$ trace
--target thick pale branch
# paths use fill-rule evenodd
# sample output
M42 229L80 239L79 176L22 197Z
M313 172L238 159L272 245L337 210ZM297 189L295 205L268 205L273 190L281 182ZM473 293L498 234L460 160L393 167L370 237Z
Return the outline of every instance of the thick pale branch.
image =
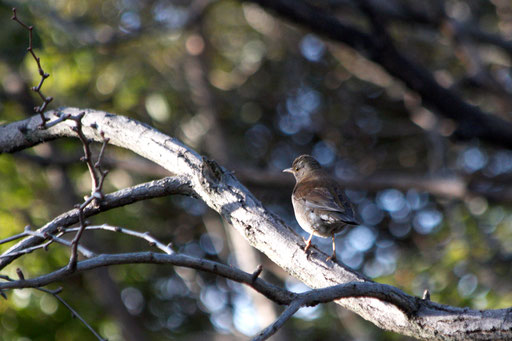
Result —
M264 253L281 268L313 288L322 288L350 282L369 282L366 278L335 262L325 262L326 254L314 248L308 257L303 251L304 244L302 238L293 232L281 219L270 212L229 172L214 162L205 159L177 140L169 137L148 126L128 118L99 111L64 108L61 113L75 115L82 111L87 112L82 120L85 137L101 142L100 129L111 139L110 143L130 150L153 161L185 180L192 192L218 213L244 236L249 243ZM446 306L423 300L415 312L409 315L396 306L376 298L364 297L350 297L335 302L353 311L382 328L423 339L467 339L512 338L512 313L508 310L493 310L481 311ZM41 142L64 136L75 137L67 120L44 131L37 128L41 121L37 116L27 120L0 127L0 151L6 152L23 149ZM145 253L146 261L174 256ZM83 270L92 263L80 263ZM102 261L101 256L93 261Z

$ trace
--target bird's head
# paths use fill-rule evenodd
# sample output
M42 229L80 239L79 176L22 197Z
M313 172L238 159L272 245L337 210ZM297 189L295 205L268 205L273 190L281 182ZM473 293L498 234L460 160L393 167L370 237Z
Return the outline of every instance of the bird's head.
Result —
M320 165L316 159L309 155L301 155L294 160L291 167L283 170L283 172L287 172L292 173L297 181L298 181L312 174L316 171L322 169Z

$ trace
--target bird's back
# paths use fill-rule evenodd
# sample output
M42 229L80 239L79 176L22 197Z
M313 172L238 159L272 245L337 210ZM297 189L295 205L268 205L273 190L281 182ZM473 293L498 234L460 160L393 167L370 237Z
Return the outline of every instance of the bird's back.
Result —
M297 183L294 189L294 199L304 207L306 211L314 212L327 223L331 223L358 224L354 208L344 193L340 185L336 182L328 175L323 172L314 172L317 174L311 174L311 176Z

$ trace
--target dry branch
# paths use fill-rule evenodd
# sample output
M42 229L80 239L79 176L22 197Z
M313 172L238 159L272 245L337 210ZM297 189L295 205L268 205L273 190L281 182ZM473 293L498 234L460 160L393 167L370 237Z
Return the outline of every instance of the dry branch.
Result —
M296 234L278 217L264 207L231 173L214 162L204 158L177 140L165 135L146 125L128 118L90 109L62 108L60 113L74 115L83 111L87 112L82 120L85 137L102 142L100 130L110 137L110 143L130 150L160 165L179 177L190 187L192 192L218 213L245 237L250 244L257 248L288 273L314 288L323 288L351 282L372 282L338 263L325 261L326 255L315 248L308 258L303 251L303 239ZM424 339L453 340L468 339L512 338L512 309L482 311L446 306L403 294L404 299L415 309L406 313L395 305L379 298L355 297L336 300L338 304L353 311L381 328L402 334ZM11 152L27 148L39 143L65 136L77 137L71 130L69 121L65 121L46 130L37 129L41 119L37 116L0 127L0 152ZM145 252L147 259L153 261L159 257L170 257L174 255L155 255ZM93 260L87 260L78 264L78 271L85 263ZM0 266L8 264L12 259L7 258ZM48 117L53 117L49 111Z
M35 53L33 49L33 31L34 27L26 24L17 17L16 7L12 9L13 15L11 19L17 22L21 26L29 32L29 45L27 50L31 55L36 63L37 64L38 72L41 78L39 84L31 88L31 90L37 93L40 97L43 102L42 106L37 106L34 108L34 112L39 114L42 120L41 127L44 128L46 127L45 122L46 124L47 119L45 119L44 112L49 103L53 100L53 97L44 95L41 90L45 80L51 75L45 72L41 65L40 58Z
M105 195L100 206L91 206L84 209L83 214L85 218L92 216L111 209L131 204L138 201L175 194L184 194L193 196L194 194L186 180L182 177L169 177L141 184ZM24 239L4 252L0 257L0 270L10 263L19 256L39 248L46 239L50 239L47 243L51 243L51 239L48 235L57 233L60 228L69 226L79 222L79 209L73 209L60 215L37 230L37 235L32 235L25 232L1 241L3 243L29 235L31 236Z

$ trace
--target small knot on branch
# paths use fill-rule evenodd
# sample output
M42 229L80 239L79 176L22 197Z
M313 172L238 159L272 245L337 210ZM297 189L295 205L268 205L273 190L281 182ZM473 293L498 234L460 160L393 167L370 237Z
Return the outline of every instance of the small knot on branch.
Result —
M430 293L428 289L425 289L423 293L422 299L423 298L425 300L430 301Z
M260 264L253 273L251 277L251 282L254 283L260 275L262 272L263 268L264 267Z
M21 280L25 280L25 278L23 273L21 269L20 268L16 268L16 273L19 279Z

